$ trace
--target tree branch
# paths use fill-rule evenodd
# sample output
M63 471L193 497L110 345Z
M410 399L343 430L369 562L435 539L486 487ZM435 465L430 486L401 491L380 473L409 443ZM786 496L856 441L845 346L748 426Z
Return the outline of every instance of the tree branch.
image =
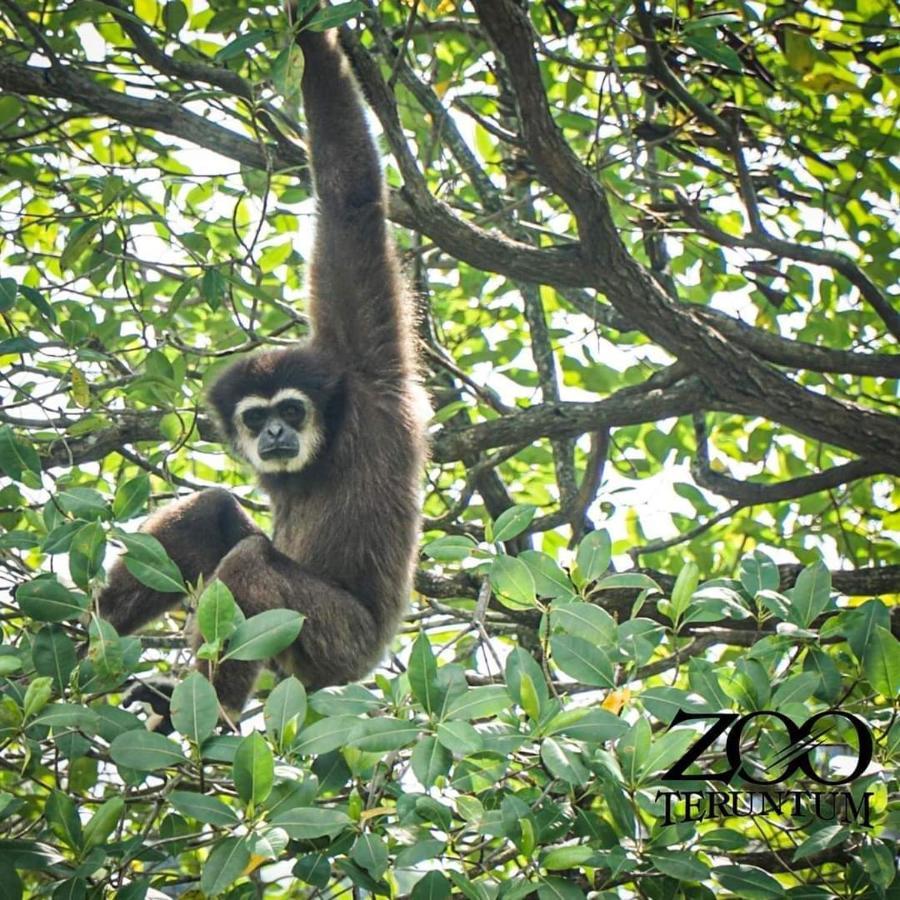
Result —
M504 417L476 424L461 430L440 432L433 441L432 456L436 462L448 462L491 448L510 445L526 445L542 437L565 438L618 426L635 424L688 414L704 407L705 397L702 385L697 378L690 378L671 387L661 388L651 379L644 385L626 388L603 400L592 403L576 402L545 403Z
M269 171L306 167L306 155L302 149L285 141L276 146L259 143L239 135L168 100L137 98L103 87L71 66L61 66L55 69L29 66L8 58L0 57L0 88L15 94L61 99L135 127L159 131L182 139L248 166Z
M712 395L718 397L730 411L746 411L791 427L808 436L850 449L862 455L888 460L900 458L900 420L806 390L756 358L749 350L726 339L689 306L672 301L649 274L627 251L616 229L605 193L565 141L552 119L534 51L534 36L526 13L511 0L475 0L477 14L506 62L520 108L520 121L530 154L543 179L571 208L578 224L582 263L616 308L630 320L641 322L644 333L696 369Z

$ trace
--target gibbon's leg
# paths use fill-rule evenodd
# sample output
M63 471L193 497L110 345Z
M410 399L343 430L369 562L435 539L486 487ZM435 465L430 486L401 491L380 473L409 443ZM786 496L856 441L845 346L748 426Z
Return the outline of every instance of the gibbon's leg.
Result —
M141 530L159 540L179 569L185 581L194 583L201 575L207 580L225 555L243 539L260 531L227 490L217 488L203 491L167 506L150 517ZM131 633L161 615L180 601L181 594L158 592L144 585L132 576L120 558L110 572L107 585L99 595L99 614L114 626L119 634Z
M274 608L287 608L300 612L306 617L297 641L279 656L285 670L295 675L310 689L333 684L342 684L365 675L372 666L372 646L380 646L377 624L365 606L350 593L308 573L292 560L277 550L266 536L259 534L244 539L222 561L215 573L229 588L246 617ZM229 660L218 667L213 680L221 703L229 714L237 714L242 710L262 663ZM208 665L200 661L201 671L208 674Z

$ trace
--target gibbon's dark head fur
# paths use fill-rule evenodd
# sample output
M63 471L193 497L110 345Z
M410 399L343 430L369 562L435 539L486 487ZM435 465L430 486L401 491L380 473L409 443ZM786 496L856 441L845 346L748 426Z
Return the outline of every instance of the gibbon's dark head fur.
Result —
M223 435L240 455L261 475L290 475L306 469L319 458L332 437L341 414L343 389L341 377L311 346L260 353L238 361L227 368L215 381L208 393Z

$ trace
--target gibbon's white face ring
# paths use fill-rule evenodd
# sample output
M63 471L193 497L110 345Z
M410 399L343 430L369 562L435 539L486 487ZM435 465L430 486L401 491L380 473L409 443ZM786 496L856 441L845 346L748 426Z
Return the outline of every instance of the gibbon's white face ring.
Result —
M301 471L317 454L324 437L321 423L314 404L304 392L295 388L282 388L269 398L252 394L242 398L236 405L232 416L236 434L235 443L236 449L258 473L265 474L292 473ZM302 403L307 414L297 432L299 447L297 454L289 458L261 459L258 450L258 438L243 421L244 414L251 409L269 410L286 400L293 400Z

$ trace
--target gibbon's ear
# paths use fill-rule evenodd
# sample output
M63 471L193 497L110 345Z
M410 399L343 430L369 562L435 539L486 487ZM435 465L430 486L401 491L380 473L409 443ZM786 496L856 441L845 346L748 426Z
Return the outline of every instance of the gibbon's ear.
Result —
M247 359L239 359L220 371L206 392L211 416L222 438L230 442L235 438L234 414L235 408L240 399L249 392L242 386L247 384L246 374Z

